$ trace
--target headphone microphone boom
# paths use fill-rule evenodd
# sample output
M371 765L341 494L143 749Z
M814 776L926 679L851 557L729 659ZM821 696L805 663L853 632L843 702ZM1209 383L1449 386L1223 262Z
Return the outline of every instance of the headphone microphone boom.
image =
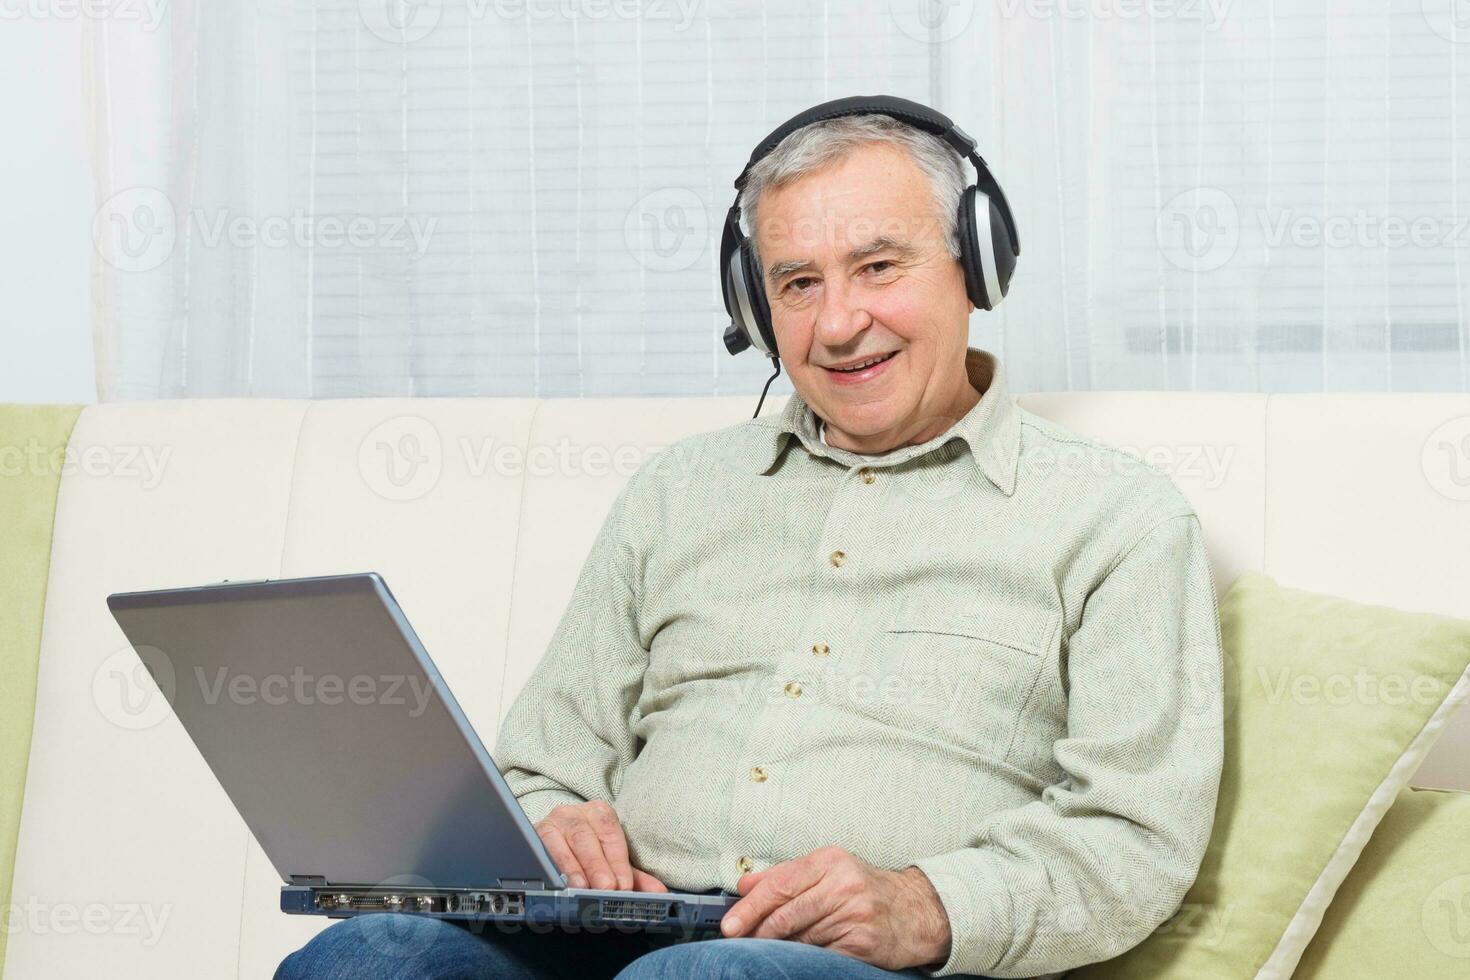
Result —
M732 319L722 338L731 355L753 346L776 362L776 371L767 382L766 388L781 370L762 273L755 265L752 242L740 230L740 196L753 166L777 147L786 136L813 122L847 116L879 114L891 117L937 136L976 166L977 180L961 194L957 218L961 263L968 297L978 309L993 310L1006 295L1021 248L1014 218L999 184L975 148L975 141L943 114L911 100L882 95L846 97L817 105L784 122L762 140L735 181L737 196L726 217L720 252L721 287L725 308Z

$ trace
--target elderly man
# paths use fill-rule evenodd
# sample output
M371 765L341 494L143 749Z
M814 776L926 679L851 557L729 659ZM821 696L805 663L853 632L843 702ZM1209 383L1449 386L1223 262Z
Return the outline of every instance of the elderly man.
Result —
M677 442L637 473L622 490L597 537L548 651L508 714L495 757L554 860L575 887L738 892L718 939L683 943L644 936L484 935L426 918L412 957L390 957L374 939L396 915L353 919L329 929L283 964L278 976L751 977L1038 976L1118 955L1172 915L1196 875L1210 833L1222 760L1220 637L1215 593L1197 516L1165 474L1018 408L992 354L966 345L978 277L961 262L963 161L951 145L891 114L855 111L797 127L752 166L741 197L771 333L797 392L783 412Z

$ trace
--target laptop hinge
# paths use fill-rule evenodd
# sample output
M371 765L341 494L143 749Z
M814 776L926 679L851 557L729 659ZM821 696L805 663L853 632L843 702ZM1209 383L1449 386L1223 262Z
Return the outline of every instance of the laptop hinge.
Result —
M499 878L499 887L504 889L527 890L547 890L547 886L543 879L531 879Z
M327 883L325 877L321 875L309 875L293 874L288 877L292 885L307 886L325 886Z

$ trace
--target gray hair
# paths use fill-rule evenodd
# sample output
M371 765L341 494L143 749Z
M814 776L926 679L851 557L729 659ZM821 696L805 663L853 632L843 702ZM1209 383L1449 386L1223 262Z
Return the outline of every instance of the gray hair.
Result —
M752 167L739 197L744 233L750 240L758 271L764 276L754 234L759 199L767 189L783 186L847 155L856 145L885 141L903 146L930 183L937 215L949 255L957 260L960 256L957 216L960 199L966 186L963 157L938 137L887 115L872 114L832 118L811 123L787 135L775 148Z

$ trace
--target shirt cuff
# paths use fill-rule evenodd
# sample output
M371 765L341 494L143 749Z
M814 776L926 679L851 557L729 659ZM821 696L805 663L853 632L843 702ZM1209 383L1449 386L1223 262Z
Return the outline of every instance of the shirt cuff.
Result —
M941 966L918 968L926 977L941 977L957 974L990 975L1011 948L1013 937L1013 914L1011 897L991 856L976 847L929 857L913 862L930 880L948 917L951 936L950 956Z
M563 803L575 805L587 802L572 792L558 789L543 789L530 791L518 797L517 801L533 826L545 818L553 808Z

